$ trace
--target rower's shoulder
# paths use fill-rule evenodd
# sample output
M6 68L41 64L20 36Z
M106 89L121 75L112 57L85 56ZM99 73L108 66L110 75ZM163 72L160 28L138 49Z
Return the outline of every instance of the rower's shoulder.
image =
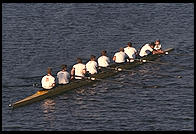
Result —
M61 71L60 71L56 73L58 74L57 75L61 73Z
M123 48L125 49L124 50L131 48L127 46Z
M149 43L147 43L142 46L143 47L149 46Z
M47 75L45 75L41 78L43 79L47 77Z
M44 75L42 79L50 78L54 78L54 76L46 74L45 77Z
M80 66L85 66L85 64L83 63L78 63L74 65L73 66L73 67Z

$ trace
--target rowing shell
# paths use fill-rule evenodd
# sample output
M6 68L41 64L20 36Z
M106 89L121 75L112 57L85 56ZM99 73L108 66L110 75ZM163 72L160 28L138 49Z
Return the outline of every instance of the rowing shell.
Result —
M69 84L63 85L59 85L59 86L54 88L50 90L37 91L36 93L30 96L23 99L12 104L9 104L10 107L15 108L16 108L42 100L46 99L46 98L55 96L70 90L78 88L84 86L91 85L99 80L96 80L97 79L103 79L115 75L120 71L109 69L104 69L103 71L97 74L92 75L91 77L95 78L95 80L94 80L84 79L71 81ZM139 65L144 64L143 62L137 61L133 61L135 62L120 64L114 64L110 65L110 68L114 68L118 67L122 69L131 69ZM165 54L156 54L154 55L150 55L141 59L150 60L154 60ZM167 53L166 54L171 51L175 49L171 48L167 48L169 49L163 50Z

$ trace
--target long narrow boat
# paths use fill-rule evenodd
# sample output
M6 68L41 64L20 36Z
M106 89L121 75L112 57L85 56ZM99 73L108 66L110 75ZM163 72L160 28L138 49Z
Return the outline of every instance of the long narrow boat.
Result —
M115 75L119 73L119 71L110 68L115 68L117 67L123 69L131 69L135 67L144 63L145 62L143 62L136 60L133 62L129 62L122 64L112 64L109 68L111 69L105 69L101 72L97 74L91 76L91 78L95 78L95 80L88 79L84 79L75 81L72 81L68 84L61 86L59 86L50 90L40 91L39 91L32 95L23 99L12 104L9 104L10 107L15 108L23 106L42 100L46 99L46 98L55 96L70 90L78 88L83 86L90 85L102 79ZM147 60L151 61L156 59L165 54L156 54L154 55L150 55L144 58L141 59L143 60ZM175 50L173 48L169 48L163 51L167 52L171 52L169 51Z

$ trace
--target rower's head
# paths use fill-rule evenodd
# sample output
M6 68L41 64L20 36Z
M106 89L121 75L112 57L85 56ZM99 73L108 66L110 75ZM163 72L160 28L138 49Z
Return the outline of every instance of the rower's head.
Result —
M129 46L127 47L132 47L132 43L130 42L129 41L127 45Z
M61 69L66 71L67 69L67 65L63 64L62 66L61 64Z
M52 68L48 67L47 72L47 74L50 74L50 76L52 72Z
M154 48L155 45L154 42L152 42L148 45L152 48Z
M120 52L124 52L124 48L121 47L119 50Z
M77 63L82 63L82 59L81 58L77 58Z
M92 55L91 54L90 59L91 61L95 61L96 60L96 56Z
M160 40L158 39L155 41L155 45L159 45L160 44Z
M106 56L107 51L106 50L102 50L101 54L102 56Z

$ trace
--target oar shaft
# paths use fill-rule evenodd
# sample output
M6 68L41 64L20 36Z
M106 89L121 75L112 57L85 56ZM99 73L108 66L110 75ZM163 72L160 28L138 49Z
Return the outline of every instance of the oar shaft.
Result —
M135 59L135 60L145 63L146 62L158 64L169 65L171 65L180 67L184 68L188 66L178 65L173 63L169 63L163 62L165 63L162 62L154 61L142 59Z
M138 73L138 71L130 70L124 69L117 67L115 68L109 68L112 69L119 71L119 70L125 72L133 72ZM182 76L174 76L162 74L158 73L152 72L151 73L156 75L169 77L176 78L182 78Z
M36 83L35 84L34 82L33 87L38 88L42 88L42 86L40 84Z
M89 77L75 76L78 77L82 77L82 78L94 81L98 80L96 81L105 81L113 83L122 84L130 85L133 86L133 84L141 85L137 83L125 83L113 80L101 79L93 77Z

